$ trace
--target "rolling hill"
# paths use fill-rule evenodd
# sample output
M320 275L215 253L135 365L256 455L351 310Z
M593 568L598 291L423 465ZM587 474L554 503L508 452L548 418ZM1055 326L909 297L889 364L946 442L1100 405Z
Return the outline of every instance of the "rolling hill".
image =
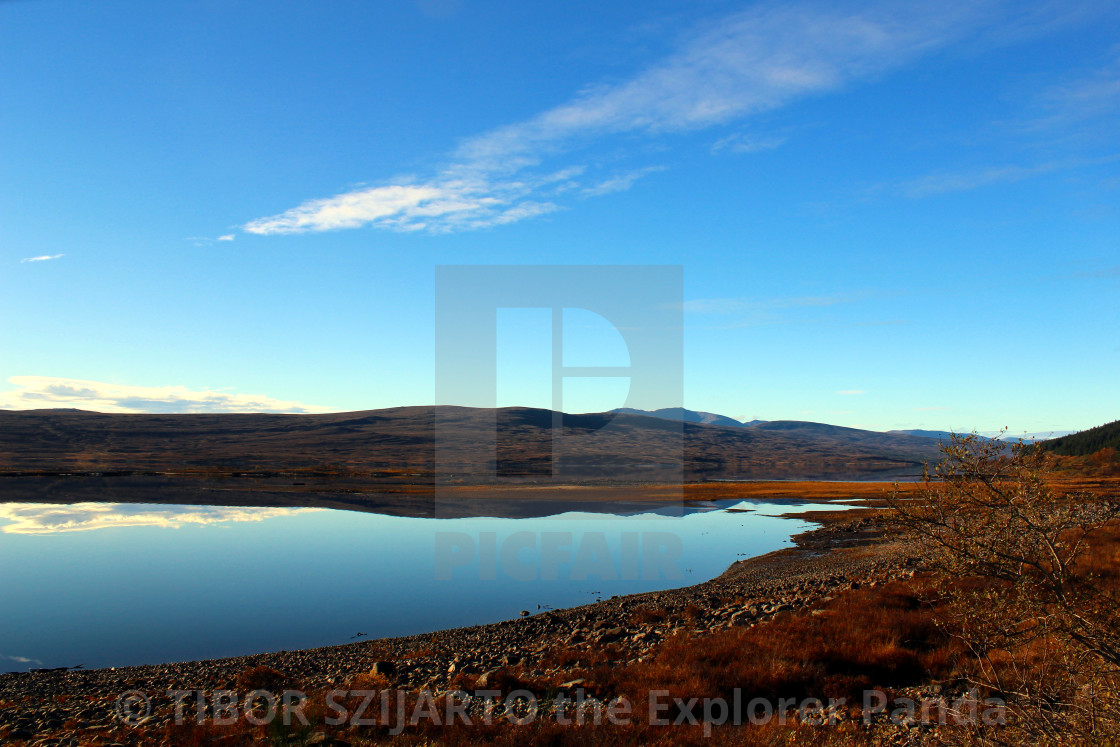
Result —
M523 408L398 407L374 411L308 415L227 414L141 415L104 414L69 410L0 411L0 474L119 473L241 474L274 472L369 476L431 485L437 473L465 483L485 482L495 475L530 480L555 475L566 480L630 479L644 482L723 479L864 478L920 471L921 464L938 459L937 442L931 439L795 421L775 421L746 427L676 421L654 416L617 412L562 416L564 437L553 448L552 411ZM496 429L496 442L480 436Z

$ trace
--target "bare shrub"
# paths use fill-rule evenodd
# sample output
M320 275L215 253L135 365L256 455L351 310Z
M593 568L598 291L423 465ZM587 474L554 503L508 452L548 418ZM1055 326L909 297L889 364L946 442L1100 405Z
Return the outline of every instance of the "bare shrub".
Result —
M934 473L925 475L924 489L917 494L895 491L888 501L926 563L942 577L943 626L966 645L972 656L969 678L1007 700L1011 723L998 735L972 735L981 740L1029 739L1097 744L1120 725L1117 689L1120 679L1120 604L1115 563L1102 562L1096 551L1109 537L1120 509L1116 496L1056 492L1049 481L1052 457L1021 442L1013 446L971 435L953 437Z

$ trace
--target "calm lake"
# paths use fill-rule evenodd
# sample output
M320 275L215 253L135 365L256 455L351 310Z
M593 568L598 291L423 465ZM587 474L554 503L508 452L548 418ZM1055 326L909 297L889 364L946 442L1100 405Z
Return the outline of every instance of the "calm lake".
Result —
M341 510L92 503L58 504L0 503L0 672L83 664L87 668L182 661L341 644L358 638L403 635L497 621L546 609L576 606L617 595L691 585L719 575L735 561L790 545L790 536L812 526L779 514L842 506L809 504L722 501L702 506L619 515L571 512L543 518L410 518Z

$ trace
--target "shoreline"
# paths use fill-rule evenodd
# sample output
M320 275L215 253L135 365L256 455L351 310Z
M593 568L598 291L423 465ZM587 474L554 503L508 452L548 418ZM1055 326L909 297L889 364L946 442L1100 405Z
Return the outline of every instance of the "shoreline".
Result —
M502 670L555 686L567 682L583 655L622 665L641 661L672 635L700 636L726 628L764 624L776 616L809 608L847 589L876 585L914 574L904 553L884 536L875 506L784 515L820 525L792 537L795 546L733 563L724 573L708 581L675 589L634 594L499 622L394 638L366 640L333 646L196 661L90 670L74 669L0 674L0 731L0 735L32 734L37 739L62 732L63 725L76 719L83 729L98 731L122 727L112 706L126 689L154 693L152 715L143 728L162 728L170 722L173 706L168 690L236 690L238 676L250 668L266 667L282 674L285 680L304 692L344 688L376 671L378 681L398 689L444 691L461 686L466 678L480 687ZM577 663L563 665L565 657Z
M768 483L764 495L729 495L726 487L711 485L692 485L687 498L673 500L657 491L644 503L631 503L629 496L611 506L614 513L621 511L623 516L635 512L660 510L668 503L678 503L688 513L724 508L729 514L745 512L752 514L760 510L760 504L769 504L759 516L784 519L778 537L785 546L769 543L771 549L763 547L754 550L758 555L732 551L747 548L740 544L729 545L721 563L711 562L698 579L682 577L668 582L682 585L644 590L612 589L605 594L591 592L590 599L567 599L560 602L542 599L532 614L555 612L587 607L612 599L675 593L720 578L742 561L762 558L771 552L795 547L801 543L799 536L818 529L824 523L817 515L835 513L846 517L866 503L870 496L834 495L807 495L802 482L785 491L776 490L774 483ZM391 631L372 637L360 633L361 640L338 638L299 646L296 640L266 642L263 647L255 647L251 638L241 642L250 644L241 650L209 652L196 650L193 657L124 661L102 660L93 666L62 666L88 660L79 653L70 661L56 661L25 668L13 668L0 671L0 678L5 676L59 672L93 672L110 669L120 671L145 667L190 665L202 662L224 661L264 655L281 651L315 651L371 641L394 641L461 630L480 628L520 619L516 613L521 606L534 607L524 604L503 610L508 617L491 616L487 619L429 620L427 626L405 630ZM727 508L730 502L747 502L751 509ZM801 526L788 525L789 520L801 522ZM150 503L144 505L161 506L170 504ZM808 504L818 504L808 512ZM836 506L835 511L824 506Z

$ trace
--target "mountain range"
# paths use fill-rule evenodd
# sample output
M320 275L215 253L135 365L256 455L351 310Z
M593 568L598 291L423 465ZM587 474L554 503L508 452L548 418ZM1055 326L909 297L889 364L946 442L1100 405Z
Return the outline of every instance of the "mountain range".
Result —
M778 421L725 425L719 416L680 410L681 420L658 414L611 412L573 415L531 408L492 409L425 406L330 414L106 414L69 410L0 411L0 474L119 473L154 474L243 474L307 472L334 475L360 475L425 484L452 473L462 483L482 483L497 477L530 480L548 477L574 481L625 479L643 482L726 479L867 478L920 473L922 465L938 459L938 441L927 437L876 432L802 421ZM553 423L562 422L561 438L554 439Z
M617 408L611 412L650 416L668 420L685 422L733 427L744 427L766 422L762 420L741 421L727 416L701 411L695 411L684 408L664 408L652 411L630 408Z
M758 419L743 421L719 414L682 408L664 408L652 411L629 408L618 408L612 412L619 412L645 415L664 419L695 423L720 425L732 427L751 427L769 422ZM915 436L934 439L947 444L955 433L950 431L938 430L910 429L885 431L889 434ZM1017 438L1027 442L1042 441L1067 435L1073 431L1052 431L1050 432L1024 433L1020 435L1008 434L1004 440L1013 441Z

